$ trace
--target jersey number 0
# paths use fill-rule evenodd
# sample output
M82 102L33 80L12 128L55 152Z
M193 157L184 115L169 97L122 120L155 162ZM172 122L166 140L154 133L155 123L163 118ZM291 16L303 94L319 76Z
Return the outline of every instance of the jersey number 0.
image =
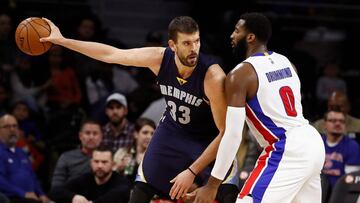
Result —
M295 106L295 102L294 95L292 89L288 86L284 86L280 88L279 93L281 97L285 110L288 116L295 117L297 116L297 114Z

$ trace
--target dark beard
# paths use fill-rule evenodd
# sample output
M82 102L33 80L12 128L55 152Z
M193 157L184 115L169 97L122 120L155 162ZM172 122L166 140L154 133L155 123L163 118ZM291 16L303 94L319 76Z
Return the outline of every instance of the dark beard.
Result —
M233 54L235 59L237 63L239 63L245 60L246 58L246 54L247 48L246 39L245 37L241 39L233 49Z
M199 55L196 59L195 65L194 63L193 65L187 62L186 58L184 59L179 57L180 62L185 66L189 67L193 67L196 66L196 65L198 61L199 57Z
M113 126L117 127L122 123L123 119L124 118L118 120L114 120L110 121Z

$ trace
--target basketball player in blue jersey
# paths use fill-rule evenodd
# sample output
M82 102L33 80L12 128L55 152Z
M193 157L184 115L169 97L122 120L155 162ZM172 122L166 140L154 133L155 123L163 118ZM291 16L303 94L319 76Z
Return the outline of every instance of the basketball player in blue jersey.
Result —
M296 71L292 63L283 55L267 50L267 43L271 35L271 23L264 15L257 13L246 13L241 16L231 36L231 43L239 58L243 56L245 60L234 68L227 76L225 82L225 89L227 101L226 128L217 152L216 161L207 184L196 191L195 203L210 203L214 200L218 187L224 179L240 144L243 127L245 120L256 139L264 149L258 159L255 167L245 183L236 202L273 203L288 203L292 202L315 203L321 203L321 192L320 175L325 156L325 151L320 135L303 116L302 111L300 87L300 82Z
M169 47L152 47L123 50L103 44L76 40L64 38L56 26L51 21L47 20L51 28L51 36L41 39L42 42L48 41L65 47L104 62L140 67L147 67L156 75L160 89L166 100L167 104L166 110L147 149L142 163L139 169L130 203L148 203L155 194L173 199L185 196L196 176L200 183L210 175L210 169L206 167L213 161L224 130L226 110L226 105L224 91L224 84L225 74L219 65L211 58L200 53L200 38L198 24L191 17L181 16L173 19L169 25ZM218 201L233 203L236 199L238 191L238 174L236 174L236 162L234 162L233 169L229 171L227 178L220 190Z

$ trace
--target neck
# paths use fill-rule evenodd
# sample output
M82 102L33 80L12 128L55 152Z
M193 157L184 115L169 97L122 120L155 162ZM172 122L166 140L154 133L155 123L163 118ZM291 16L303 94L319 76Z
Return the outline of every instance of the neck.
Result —
M177 55L175 55L175 64L176 64L179 75L183 78L185 78L189 77L192 73L196 66L196 65L192 67L183 65L179 59Z
M247 51L247 56L245 57L249 57L252 56L252 55L257 53L266 52L267 50L267 49L266 45L260 44L262 45L252 46L254 47L249 47Z
M327 141L330 143L337 143L342 139L343 135L337 136L339 135L334 135L330 133L328 133L327 136Z
M112 124L111 125L112 130L117 133L122 132L125 127L127 123L127 120L124 118L120 123L120 124L116 126Z
M81 147L81 151L88 156L91 156L93 151L94 150L85 147Z
M142 147L141 145L137 145L136 148L136 153L145 153L146 149L147 148Z
M108 181L111 177L112 176L112 172L110 173L109 174L109 175L101 179L96 176L95 175L95 180L98 185L101 185L107 183L105 182L109 182Z

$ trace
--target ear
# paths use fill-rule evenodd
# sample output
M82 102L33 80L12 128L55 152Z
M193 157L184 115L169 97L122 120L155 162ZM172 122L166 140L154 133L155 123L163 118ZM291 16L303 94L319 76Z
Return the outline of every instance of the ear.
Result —
M175 43L173 40L168 40L168 44L172 51L175 52L176 52L176 48Z
M255 41L256 38L255 34L251 33L249 33L246 38L247 42L250 43L254 41Z
M136 131L134 131L134 138L137 139L139 135L140 134Z

